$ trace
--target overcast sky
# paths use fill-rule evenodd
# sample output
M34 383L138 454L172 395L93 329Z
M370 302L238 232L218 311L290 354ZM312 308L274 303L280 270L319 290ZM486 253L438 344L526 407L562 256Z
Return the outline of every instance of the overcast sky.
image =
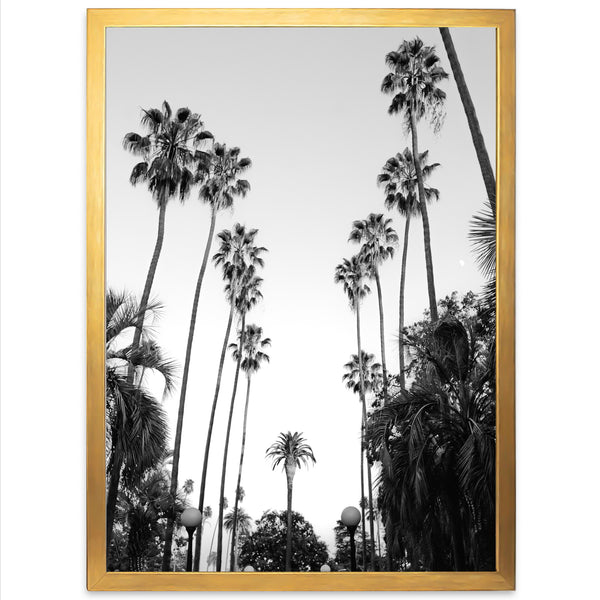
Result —
M332 530L343 508L360 500L359 457L360 408L358 398L342 385L343 365L356 350L355 321L341 288L333 283L334 266L359 249L347 242L352 222L374 212L386 212L376 178L387 158L410 145L399 118L387 115L390 98L380 93L385 54L416 35L437 48L444 69L451 71L438 29L370 28L113 28L107 30L107 113L106 117L107 211L107 286L141 295L156 236L158 211L147 189L129 185L129 173L138 159L122 149L123 134L140 130L141 108L159 107L165 98L174 110L185 105L199 114L218 141L237 146L254 162L247 174L252 189L248 196L218 218L217 232L238 222L260 229L257 242L267 247L262 303L248 315L247 322L259 324L272 339L271 360L253 379L243 480L245 510L256 520L268 509L286 509L285 476L265 461L265 451L281 431L301 431L317 457L317 466L297 473L294 483L294 509L302 513L334 552ZM468 238L469 219L484 206L485 191L463 109L452 77L441 86L447 93L445 125L436 136L424 122L419 127L420 151L429 149L431 161L442 163L428 183L441 191L440 201L429 209L436 295L479 290L483 281L475 265ZM173 200L167 209L165 238L152 292L165 306L155 333L166 354L183 364L193 294L209 224L209 209L193 194L183 206ZM187 395L180 464L180 483L189 478L196 482L192 502L197 505L206 431L228 312L220 273L211 265L207 270L200 301ZM495 30L467 28L451 32L476 109L490 157L495 164ZM421 223L417 218L411 224L406 290L406 324L419 319L428 305ZM234 369L232 358L228 357L217 411L205 503L217 511L223 444ZM400 253L382 267L388 369L396 373ZM245 382L240 380L225 495L233 501L240 445ZM363 348L379 356L377 297L371 294L363 308ZM178 391L164 401L174 432L179 398ZM404 226L398 214L390 213L401 240ZM215 517L206 529L202 568Z

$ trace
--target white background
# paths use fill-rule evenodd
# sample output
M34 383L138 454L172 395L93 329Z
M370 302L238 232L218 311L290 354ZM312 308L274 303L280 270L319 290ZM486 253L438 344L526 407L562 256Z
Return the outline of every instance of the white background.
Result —
M2 7L2 483L2 598L83 598L85 593L85 1L54 2L6 0ZM600 203L598 196L598 11L593 2L478 2L461 2L461 7L517 8L517 92L518 96L517 149L517 597L522 598L597 598L599 561L598 430L600 396L597 383L599 330L597 320ZM111 1L106 6L158 6L162 3ZM454 3L436 2L435 7L455 7ZM410 7L433 5L411 0Z

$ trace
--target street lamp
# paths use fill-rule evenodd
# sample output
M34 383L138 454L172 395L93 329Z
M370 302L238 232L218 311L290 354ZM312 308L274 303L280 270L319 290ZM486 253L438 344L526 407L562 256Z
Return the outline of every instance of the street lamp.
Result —
M341 519L342 523L345 525L349 533L350 539L350 547L351 571L357 571L356 562L355 540L354 538L356 529L361 520L361 513L356 507L350 506L342 510Z
M192 571L193 536L195 531L202 520L202 514L198 509L192 508L186 508L181 515L181 524L186 528L189 538L188 543L186 571Z

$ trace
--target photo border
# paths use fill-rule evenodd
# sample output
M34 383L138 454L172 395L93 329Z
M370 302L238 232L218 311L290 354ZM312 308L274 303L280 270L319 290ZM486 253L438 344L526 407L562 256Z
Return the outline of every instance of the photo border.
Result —
M466 590L515 590L515 10L383 9L88 9L87 14L87 589L91 591L126 590L278 591ZM109 27L442 27L492 27L496 29L496 102L497 256L496 410L497 414L496 466L496 570L487 572L357 572L304 573L106 572L105 509L105 294L105 30Z

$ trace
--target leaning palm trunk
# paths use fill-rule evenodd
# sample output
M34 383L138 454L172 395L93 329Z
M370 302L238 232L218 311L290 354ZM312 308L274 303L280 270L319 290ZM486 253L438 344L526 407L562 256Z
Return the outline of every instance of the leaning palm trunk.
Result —
M364 376L362 358L361 330L360 323L360 304L357 300L356 307L357 346L359 362L360 399L362 406L362 430L361 449L363 448L366 438L366 427L367 419L366 412L365 389ZM374 530L373 513L372 509L373 505L372 489L371 466L367 458L367 478L369 505L371 508L369 522L371 544L370 548L371 568L375 568ZM378 292L380 292L379 277L376 270L376 280L378 284ZM366 536L363 536L363 547L366 542ZM383 326L382 317L382 311L380 315L382 328ZM363 528L364 526L364 512L363 514ZM380 311L381 309L381 296L380 298ZM386 376L384 371L384 381Z
M224 502L224 492L227 467L227 461L233 414L240 370L242 358L242 353L241 349L243 348L245 333L245 314L243 312L241 322L240 345L240 350L237 361L227 426L225 444L223 455L222 472L221 479L218 523L217 546L217 556L216 571L221 572L223 544L223 524Z
M205 273L216 222L216 209L212 207L210 229L196 286L190 321L182 381L174 445L170 490L170 497L174 499L177 491L182 430L186 395L192 347L196 322L198 303L203 280ZM167 522L165 533L165 551L163 555L163 570L170 570L171 551L174 523L174 514L170 513Z
M204 510L204 503L208 465L211 441L216 409L221 383L222 374L233 318L234 308L232 303L230 310L219 363L218 374L208 427L205 448L198 509L202 514ZM199 571L200 560L202 539L202 532L203 524L201 521L196 535L195 550L193 568L194 571Z
M414 110L410 110L410 119L413 159L417 180L419 196L419 204L423 225L424 242L426 269L430 313L432 322L438 321L438 317L434 278L430 238L430 229L427 208L427 200L424 189L423 177L419 157L416 119Z
M165 220L167 199L164 191L159 206L159 218L157 236L153 253L147 275L142 297L139 306L139 311L136 323L132 345L133 350L139 346L142 334L144 319L163 243L165 226ZM124 457L119 453L113 463L113 468L108 486L106 517L106 545L107 553L111 543L118 489ZM134 367L130 365L127 378L130 384L134 382L135 371ZM120 430L117 435L122 435Z
M480 128L477 116L452 39L451 35L447 27L440 27L439 29L443 40L459 93L467 119L479 164L486 189L490 205L495 213L496 201L496 183L490 160Z
M400 285L399 300L399 372L400 386L403 391L405 388L405 364L404 341L403 335L404 321L404 303L405 289L406 269L408 245L410 222L411 216L409 211L406 217L403 248Z
M244 412L242 438L238 474L235 495L235 499L233 513L233 527L231 552L230 561L230 571L236 571L236 554L237 536L238 514L239 499L241 486L241 480L243 467L245 447L247 426L247 419L250 393L251 377L249 373L247 376L247 388Z
M292 533L293 529L292 506L293 484L293 479L295 474L296 466L292 458L286 459L286 466L285 464L287 487L287 520L286 543L286 571L292 571L291 561L292 553Z

